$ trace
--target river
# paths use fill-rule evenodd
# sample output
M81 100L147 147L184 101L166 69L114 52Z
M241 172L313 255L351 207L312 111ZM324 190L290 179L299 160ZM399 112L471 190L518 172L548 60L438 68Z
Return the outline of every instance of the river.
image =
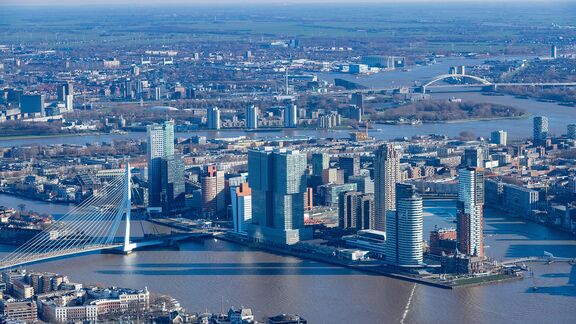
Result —
M5 194L0 194L0 206L5 206L10 207L15 209L19 209L19 205L23 204L25 209L25 210L42 214L44 213L56 216L65 214L75 205L71 204L57 204L30 199L23 197Z
M501 129L507 131L509 139L523 139L532 137L532 118L523 118L519 119L509 119L432 124L412 125L390 125L376 124L377 131L370 131L370 135L378 139L385 140L401 137L410 137L415 135L436 134L451 136L457 136L464 130L470 131L478 136L489 137L490 132ZM567 125L576 122L576 107L568 107L553 103L541 102L529 99L521 99L510 96L485 96L478 92L456 92L452 93L434 93L432 98L449 98L455 96L464 100L476 102L487 102L514 106L522 108L530 115L543 115L549 118L549 133L555 135L565 134ZM204 130L175 133L177 138L188 138L195 135L205 136L209 139L245 136L249 138L274 138L300 136L306 136L316 138L342 138L349 137L350 130L285 129L279 132L245 132L241 130L210 131ZM144 140L146 132L131 132L125 135L117 134L109 134L74 136L63 136L32 138L18 138L0 139L0 147L25 146L35 144L45 145L56 144L78 144L111 142L117 139L127 139Z
M457 136L464 130L470 131L479 136L488 137L491 131L503 129L508 132L509 139L524 139L532 136L532 118L515 119L480 121L470 121L463 123L457 123L410 125L376 125L377 131L371 131L370 135L378 139L387 140L400 137L408 137L425 134L437 134L449 136ZM450 66L461 65L473 65L482 64L486 59L462 58L443 58L436 64L424 66L415 66L409 71L397 70L362 76L337 73L322 73L318 74L319 79L333 82L334 78L345 78L372 88L407 86L413 85L414 81L424 81L429 80L438 75L447 73ZM542 102L531 99L520 99L513 96L485 96L478 92L466 92L456 91L452 93L433 93L432 98L445 99L455 96L468 101L493 103L513 106L521 108L531 115L543 115L549 117L549 133L559 135L565 133L567 124L576 123L576 107L570 107L562 106L556 103ZM280 132L246 132L242 130L232 130L216 131L202 130L176 133L176 138L188 138L195 135L205 136L209 139L244 136L251 138L271 138L299 136L306 136L320 138L340 138L349 137L350 130L285 129ZM61 136L34 138L16 138L0 139L0 147L24 146L34 144L82 144L100 142L111 142L116 139L145 139L145 132L132 132L126 135L114 134L86 135L82 136ZM501 57L496 59L520 59L520 57Z
M220 310L223 301L224 307L244 305L252 307L258 318L278 313L299 313L311 323L398 323L405 315L405 323L553 323L572 323L576 313L576 268L564 263L534 266L535 279L452 290L445 290L359 272L330 265L257 251L222 241L208 240L203 243L184 243L180 251L160 250L138 251L128 256L101 254L93 254L30 265L35 270L65 273L73 280L90 283L100 283L139 288L146 286L153 292L169 294L178 299L187 309L197 311ZM486 253L498 259L505 259L542 254L545 249L559 256L576 256L576 242L567 234L540 225L502 216L498 211L485 210L485 235ZM425 201L425 235L437 225L441 227L454 226L455 205L453 201ZM0 246L0 251L9 252L14 247ZM533 285L540 287L535 293L530 290ZM4 201L5 195L0 195L0 206ZM41 207L30 204L29 209Z

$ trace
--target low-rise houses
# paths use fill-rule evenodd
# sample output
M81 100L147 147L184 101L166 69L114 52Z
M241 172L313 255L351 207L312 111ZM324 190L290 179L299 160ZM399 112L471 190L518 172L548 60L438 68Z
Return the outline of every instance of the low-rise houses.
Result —
M117 314L129 312L144 313L149 309L150 303L150 293L146 288L143 290L137 290L118 288L91 288L78 291L66 292L65 294L54 296L38 297L38 302L40 306L41 319L50 322L93 321Z
M70 282L66 276L50 273L27 272L26 270L13 270L2 273L3 288L5 287L0 305L0 315L2 319L33 322L39 319L50 323L59 322L92 321L107 319L113 319L120 314L136 314L145 315L150 309L150 294L147 288L140 290L112 287L108 288L92 287L85 287L81 284Z

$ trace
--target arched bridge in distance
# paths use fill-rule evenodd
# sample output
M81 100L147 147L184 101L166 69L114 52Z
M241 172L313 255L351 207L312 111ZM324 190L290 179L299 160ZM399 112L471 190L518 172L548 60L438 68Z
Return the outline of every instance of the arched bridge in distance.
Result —
M532 87L540 86L551 87L558 86L569 87L576 86L576 82L528 82L524 83L504 82L494 82L482 77L466 74L464 65L461 67L453 67L450 69L450 73L437 76L416 89L425 94L427 89L432 87L436 88L461 87L475 87L479 86L490 87L491 90L495 91L498 86L534 86ZM478 82L471 84L460 84L434 85L437 83L445 80L449 80L452 79L467 79Z
M495 84L483 78L476 76L464 74L454 73L452 74L446 74L440 75L436 77L432 80L422 85L422 92L425 93L427 88L438 82L445 80L456 78L457 79L470 79L478 82L485 86L492 86Z
M483 77L466 74L464 67L452 67L449 73L445 74L439 75L424 83L420 86L415 86L411 88L416 92L424 93L431 88L474 87L478 87L480 86L489 88L489 90L495 91L500 86L529 86L536 87L540 86L545 87L576 87L576 82L523 82L519 83L509 82L493 82ZM389 91L398 90L398 88L371 88L369 89L359 89L343 91L339 93L371 93L381 91ZM437 83L451 79L468 79L476 82L474 83L469 83L447 84L437 85Z

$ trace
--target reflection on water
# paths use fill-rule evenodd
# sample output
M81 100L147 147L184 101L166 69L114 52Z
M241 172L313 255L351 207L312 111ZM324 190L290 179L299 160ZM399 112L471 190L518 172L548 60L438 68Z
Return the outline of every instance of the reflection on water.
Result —
M531 136L531 119L524 119L483 121L447 124L399 125L377 125L381 132L371 132L371 136L381 139L388 139L426 134L438 134L450 136L457 136L462 130L470 130L479 136L488 136L491 131L502 129L508 131L509 138L525 138ZM428 80L437 75L446 73L451 65L475 65L483 63L485 59L457 58L444 58L436 65L414 67L411 71L407 72L400 70L379 73L367 76L358 76L336 73L319 73L318 78L332 81L335 77L348 79L361 83L373 88L405 86L411 86L416 81ZM466 100L478 102L489 102L514 106L522 108L532 115L543 115L549 117L550 123L549 128L551 134L563 134L566 130L566 125L576 120L576 108L561 106L555 103L549 103L526 99L520 99L510 96L484 96L480 93L475 92L441 93L432 94L433 98L448 98L456 96ZM195 135L206 136L208 139L243 136L250 138L264 138L282 136L308 136L320 138L339 138L348 137L349 130L338 130L334 131L318 130L288 129L278 133L254 132L247 133L241 130L217 131L210 131L202 130L185 133L177 133L176 137L189 137ZM56 137L32 139L0 139L0 147L18 146L36 144L81 144L99 142L111 142L116 139L144 139L145 132L114 135L110 134L79 136ZM506 59L514 59L512 56Z
M479 136L488 137L491 131L503 129L508 132L509 137L514 139L532 137L532 118L481 121L471 121L463 123L430 124L412 125L388 125L376 124L377 131L371 131L370 136L383 140L427 134L438 134L452 137L457 136L464 130L468 130ZM474 102L487 102L514 106L522 108L530 115L543 115L549 117L549 124L550 134L555 135L565 134L567 124L572 123L576 120L576 108L562 106L555 103L540 102L533 100L520 99L509 96L484 96L480 93L474 92L464 92L460 93L443 93L433 94L433 98L446 99L454 96ZM304 136L316 138L348 138L351 130L342 130L286 129L279 132L270 133L264 132L257 133L251 132L247 133L241 130L213 131L194 131L183 133L176 133L176 137L183 138L194 136L205 136L209 139L245 136L249 138L275 138L289 136ZM124 135L114 134L92 135L69 137L63 137L28 139L0 139L0 147L20 146L34 144L48 145L53 144L80 144L99 142L111 142L117 139L127 139L144 140L146 135L143 131Z
M252 250L226 242L210 239L201 244L191 242L183 244L180 251L168 250L139 251L129 256L102 254L91 254L33 265L32 269L67 273L73 280L133 287L147 286L153 291L172 295L193 311L220 310L222 299L225 307L242 304L253 308L258 317L280 313L298 313L313 323L397 323L403 316L414 285L385 277L366 274L326 264ZM576 270L567 263L534 266L535 280L539 288L536 292L532 292L533 281L529 279L508 283L453 290L447 290L417 285L406 314L405 323L525 323L529 321L536 323L571 323L576 315ZM575 254L576 244L568 235L538 225L504 217L495 211L487 210L485 214L486 244L491 247L486 252L500 259L515 255L540 253L542 248L562 254ZM437 226L443 227L455 225L450 221L455 212L455 203L451 201L425 201L425 233ZM0 247L0 251L6 251L11 247Z
M22 197L5 194L0 193L0 206L4 206L16 209L19 209L19 205L22 204L25 206L25 210L34 212L44 214L44 213L57 216L66 214L75 205L71 204L56 204L35 200Z

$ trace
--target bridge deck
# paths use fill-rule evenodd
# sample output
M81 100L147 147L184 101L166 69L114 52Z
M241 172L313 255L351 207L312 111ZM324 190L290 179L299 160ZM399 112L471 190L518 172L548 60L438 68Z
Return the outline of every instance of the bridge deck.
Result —
M0 262L0 270L11 268L41 261L45 261L51 259L78 254L81 254L96 251L117 248L122 246L122 244L111 244L109 245L105 245L93 246L80 249L73 249L65 251L57 251L49 253L43 254L33 254L28 257L23 258L11 261Z
M97 251L123 248L124 244L122 243L113 243L111 244L98 245L77 249L73 249L61 251L56 251L43 254L31 254L22 258L0 262L0 270L12 268L38 262L45 261L52 259ZM196 236L203 236L207 233L183 233L179 234L154 238L150 240L139 241L131 242L131 248L136 249L160 245L164 244L168 241L181 241Z

